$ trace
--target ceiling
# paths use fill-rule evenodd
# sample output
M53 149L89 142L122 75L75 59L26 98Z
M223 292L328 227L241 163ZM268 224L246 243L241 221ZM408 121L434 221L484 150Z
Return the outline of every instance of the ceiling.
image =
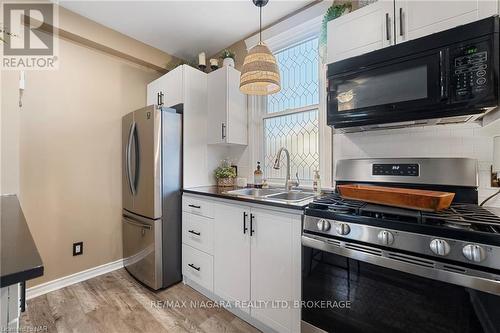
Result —
M250 0L214 1L207 0L203 1L167 1L66 1L62 0L58 3L63 7L145 43L155 47L175 56L191 61L199 52L204 51L210 56L235 42L247 37L259 29L259 11ZM263 26L268 25L293 12L307 5L312 0L271 0L263 10Z

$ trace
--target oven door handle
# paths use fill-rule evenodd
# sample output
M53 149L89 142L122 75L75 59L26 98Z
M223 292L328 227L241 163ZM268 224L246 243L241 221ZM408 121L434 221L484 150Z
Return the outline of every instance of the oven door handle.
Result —
M322 236L302 235L302 246L312 248L386 268L401 271L406 273L474 289L500 296L500 276L490 273L469 269L467 267L467 271L470 275L461 273L457 271L465 269L462 267L458 267L453 271L453 265L445 264L439 262L410 255L380 249L376 247L321 237Z

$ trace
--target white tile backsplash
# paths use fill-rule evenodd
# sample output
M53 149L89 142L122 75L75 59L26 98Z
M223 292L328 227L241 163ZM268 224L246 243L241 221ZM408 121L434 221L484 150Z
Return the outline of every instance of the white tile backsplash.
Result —
M334 160L354 158L371 158L384 157L388 158L409 157L461 157L474 158L479 161L479 202L499 190L490 187L490 168L493 158L493 135L500 135L500 120L482 129L474 124L421 127L346 134L334 134ZM500 207L500 197L490 201L487 205Z

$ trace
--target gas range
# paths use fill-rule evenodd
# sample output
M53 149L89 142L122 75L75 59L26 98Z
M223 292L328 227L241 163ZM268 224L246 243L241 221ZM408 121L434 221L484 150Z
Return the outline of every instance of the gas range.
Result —
M340 161L337 166L336 183L341 184L356 183L446 191L457 193L449 209L437 212L429 212L391 207L342 198L338 193L331 193L317 199L306 207L303 229L303 245L358 260L417 275L500 295L500 217L477 204L477 176L476 161L469 159L366 159Z

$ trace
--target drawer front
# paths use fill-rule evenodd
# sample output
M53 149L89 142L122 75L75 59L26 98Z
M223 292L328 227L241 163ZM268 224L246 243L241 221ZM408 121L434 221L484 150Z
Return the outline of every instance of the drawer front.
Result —
M184 212L182 225L183 231L182 238L182 242L194 248L208 253L213 255L213 220L202 216L197 215Z
M127 216L122 216L123 240L123 247L124 265L128 272L134 276L139 280L148 286L154 289L160 288L162 283L162 271L161 226L162 220L139 221Z
M210 218L213 218L213 202L207 201L200 199L187 196L183 196L183 211L185 212L203 216Z
M188 278L210 291L213 292L213 256L210 255L189 246L183 243L182 248L183 253L182 268L182 273Z

